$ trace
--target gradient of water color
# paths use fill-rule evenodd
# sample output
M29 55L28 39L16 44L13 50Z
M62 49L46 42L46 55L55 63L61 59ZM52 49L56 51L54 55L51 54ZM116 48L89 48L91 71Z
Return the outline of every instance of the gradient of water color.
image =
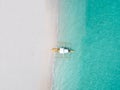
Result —
M71 55L70 54L70 58L56 58L55 64L54 77L53 90L120 90L120 0L60 0L59 29L59 34L58 41L63 42L68 42L75 51L76 52Z

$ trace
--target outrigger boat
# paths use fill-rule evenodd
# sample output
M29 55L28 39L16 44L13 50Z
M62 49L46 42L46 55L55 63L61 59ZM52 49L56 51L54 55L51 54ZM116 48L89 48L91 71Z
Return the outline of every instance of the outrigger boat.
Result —
M74 52L74 51L68 48L60 47L62 48L52 48L52 51L56 53L64 54Z

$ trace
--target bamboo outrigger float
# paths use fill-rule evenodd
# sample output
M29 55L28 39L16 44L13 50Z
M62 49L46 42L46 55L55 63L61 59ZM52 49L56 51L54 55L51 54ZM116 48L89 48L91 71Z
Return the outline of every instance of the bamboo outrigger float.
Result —
M74 51L68 48L60 47L62 48L52 48L52 51L56 53L64 54L74 52Z

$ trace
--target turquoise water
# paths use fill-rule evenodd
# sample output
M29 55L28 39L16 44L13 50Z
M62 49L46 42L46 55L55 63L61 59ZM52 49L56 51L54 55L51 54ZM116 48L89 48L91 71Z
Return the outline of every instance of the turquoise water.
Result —
M60 0L59 29L59 34L58 41L61 42L68 42L75 51L69 58L56 58L55 64L54 75L53 90L120 90L120 0Z

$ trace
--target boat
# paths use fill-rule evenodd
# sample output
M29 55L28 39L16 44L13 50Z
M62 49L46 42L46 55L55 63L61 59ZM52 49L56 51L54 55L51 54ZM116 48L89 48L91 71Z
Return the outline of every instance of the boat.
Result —
M60 48L52 48L52 51L56 53L65 54L69 53L74 52L74 51L68 48L62 47Z

